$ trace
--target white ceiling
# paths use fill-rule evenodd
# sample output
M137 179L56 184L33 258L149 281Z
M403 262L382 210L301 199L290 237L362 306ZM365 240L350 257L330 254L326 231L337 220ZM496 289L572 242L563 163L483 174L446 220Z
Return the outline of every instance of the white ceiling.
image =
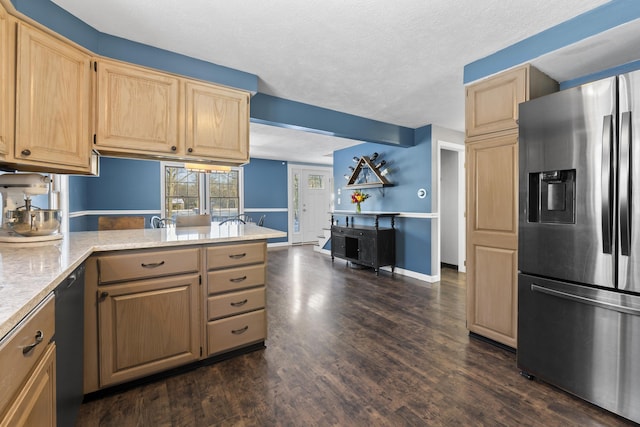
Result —
M607 2L603 0L401 0L393 2L382 0L248 0L232 1L198 0L52 0L56 4L102 32L254 74L259 77L259 91L270 95L411 128L432 124L459 131L464 129L463 66ZM323 158L333 149L358 143L350 140L252 124L251 129L251 156L287 160L304 155L305 161L327 163ZM313 156L310 150L334 140L335 145L320 149ZM550 63L542 63L547 72L553 71L554 59L552 54ZM569 60L569 73L576 73L575 60Z

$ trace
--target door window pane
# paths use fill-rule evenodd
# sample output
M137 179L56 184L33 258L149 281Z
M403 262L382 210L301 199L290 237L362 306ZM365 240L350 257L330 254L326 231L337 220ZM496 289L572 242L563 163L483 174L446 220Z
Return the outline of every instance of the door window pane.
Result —
M309 175L308 178L308 188L311 189L324 189L324 179L323 175Z

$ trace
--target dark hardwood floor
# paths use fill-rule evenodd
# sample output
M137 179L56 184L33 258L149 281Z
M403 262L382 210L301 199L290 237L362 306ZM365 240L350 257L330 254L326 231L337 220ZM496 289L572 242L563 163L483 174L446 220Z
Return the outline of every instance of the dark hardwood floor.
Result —
M316 253L308 246L269 250L267 295L269 336L264 349L83 404L77 426L498 426L617 426L631 423L541 382L528 380L519 375L513 353L470 337L465 327L465 276L445 269L441 283L431 284L384 272L378 277L370 270L350 269L342 259L331 263L330 257Z

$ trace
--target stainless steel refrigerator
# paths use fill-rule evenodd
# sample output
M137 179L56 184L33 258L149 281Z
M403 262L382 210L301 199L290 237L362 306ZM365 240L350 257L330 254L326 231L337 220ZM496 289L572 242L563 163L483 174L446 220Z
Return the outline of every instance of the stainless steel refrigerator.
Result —
M521 104L519 111L520 151L519 168L519 202L518 365L525 375L534 376L636 422L640 422L640 71L598 81L562 91Z

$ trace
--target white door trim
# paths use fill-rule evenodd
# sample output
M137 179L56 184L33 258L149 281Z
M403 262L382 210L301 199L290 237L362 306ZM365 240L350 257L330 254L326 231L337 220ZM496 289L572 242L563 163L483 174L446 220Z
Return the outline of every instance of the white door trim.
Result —
M458 152L458 271L462 272L466 272L465 262L466 258L466 240L465 203L465 145L438 140L436 151L436 171L435 182L433 187L436 191L436 204L433 210L438 213L438 219L432 220L432 245L431 249L432 257L432 275L440 276L441 250L441 219L442 213L440 209L441 205L441 191L440 187L441 171L441 150L448 150Z

